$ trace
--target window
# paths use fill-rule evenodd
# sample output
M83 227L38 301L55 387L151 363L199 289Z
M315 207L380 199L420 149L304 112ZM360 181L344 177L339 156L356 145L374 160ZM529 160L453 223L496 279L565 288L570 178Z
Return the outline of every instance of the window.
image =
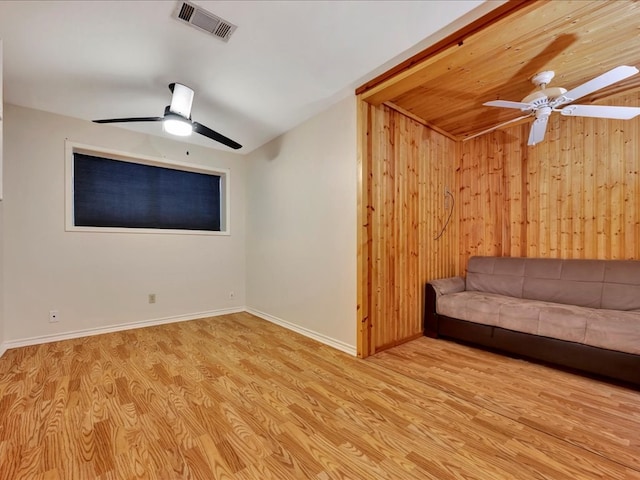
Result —
M73 144L69 144L67 150L67 230L88 230L132 232L228 234L228 190L229 172L225 170L210 169L195 165L168 162L149 158L135 158L121 153L101 151Z

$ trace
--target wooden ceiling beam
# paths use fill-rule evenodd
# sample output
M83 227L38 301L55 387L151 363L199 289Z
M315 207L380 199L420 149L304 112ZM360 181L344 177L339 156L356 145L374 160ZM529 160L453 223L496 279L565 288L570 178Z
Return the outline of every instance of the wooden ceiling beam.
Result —
M374 105L379 105L419 85L423 79L414 76L428 67L439 58L443 58L451 53L451 51L463 45L468 38L494 23L526 7L527 10L536 8L540 2L533 0L509 0L504 4L475 21L442 40L359 87L355 90L357 95L362 94L362 99ZM405 81L406 77L412 79L411 85ZM396 88L399 83L404 84L401 89ZM389 89L396 87L393 92ZM382 95L381 92L388 92Z
M535 118L532 116L530 116L525 118L521 118L513 121L498 125L482 131L474 132L469 132L469 134L459 137L462 142L467 141L480 136L488 134L493 132L510 128L524 124L531 123Z
M401 72L407 70L440 51L461 43L469 36L501 18L532 2L534 0L508 0L507 2L491 11L485 15L455 32L429 47L374 78L357 88L355 94L359 95L392 78Z
M462 139L434 125L420 117L414 114L391 102L384 102L384 105L425 126L443 135L452 140L457 141Z

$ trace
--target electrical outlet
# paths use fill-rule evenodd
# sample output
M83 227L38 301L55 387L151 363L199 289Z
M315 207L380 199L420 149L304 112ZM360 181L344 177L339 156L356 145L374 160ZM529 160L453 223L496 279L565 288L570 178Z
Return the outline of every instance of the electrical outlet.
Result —
M235 292L231 291L230 293L229 291L229 298L231 299L235 298Z
M155 304L156 302L156 294L154 293L152 293L148 295L148 303L151 304Z
M52 323L57 323L59 320L59 312L56 310L50 310L49 315L49 322Z

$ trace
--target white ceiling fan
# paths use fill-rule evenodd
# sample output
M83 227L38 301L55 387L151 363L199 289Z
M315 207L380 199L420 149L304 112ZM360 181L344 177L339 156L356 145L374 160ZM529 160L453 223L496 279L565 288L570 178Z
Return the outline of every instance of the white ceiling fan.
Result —
M531 80L539 89L526 97L520 102L497 100L484 103L485 106L519 109L526 114L465 138L468 139L473 138L509 124L530 117L535 117L530 130L528 145L534 145L542 141L545 135L548 119L552 112L558 112L566 116L577 116L616 119L630 119L640 114L640 107L607 106L593 105L567 105L589 94L627 78L638 73L638 68L631 66L619 66L583 84L568 91L560 87L546 87L555 75L553 71L545 71L537 74Z

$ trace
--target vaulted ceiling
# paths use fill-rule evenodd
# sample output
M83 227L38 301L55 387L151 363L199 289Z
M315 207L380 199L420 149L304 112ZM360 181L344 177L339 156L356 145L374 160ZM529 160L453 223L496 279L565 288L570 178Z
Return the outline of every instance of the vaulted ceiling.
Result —
M628 0L604 1L586 1L554 0L550 1L513 2L514 8L510 14L462 37L453 45L446 46L391 77L361 88L363 100L376 105L384 103L415 118L456 139L461 139L522 115L519 110L487 107L482 103L496 99L519 101L537 88L529 80L537 73L547 70L556 71L550 85L571 89L619 65L640 66L640 2ZM640 89L640 74L578 100L579 104L601 103L612 94Z
M58 0L24 1L0 0L0 38L3 42L4 102L88 120L104 118L161 116L171 97L167 85L173 81L190 86L195 90L192 118L241 143L245 154L351 94L358 85L501 4L505 0L415 1L388 0L346 1L301 0L297 1L221 1L193 0L195 4L238 27L227 43L179 22L173 15L184 2L177 0L62 1ZM160 123L131 123L101 128L126 128L164 137ZM197 134L184 141L228 149Z

